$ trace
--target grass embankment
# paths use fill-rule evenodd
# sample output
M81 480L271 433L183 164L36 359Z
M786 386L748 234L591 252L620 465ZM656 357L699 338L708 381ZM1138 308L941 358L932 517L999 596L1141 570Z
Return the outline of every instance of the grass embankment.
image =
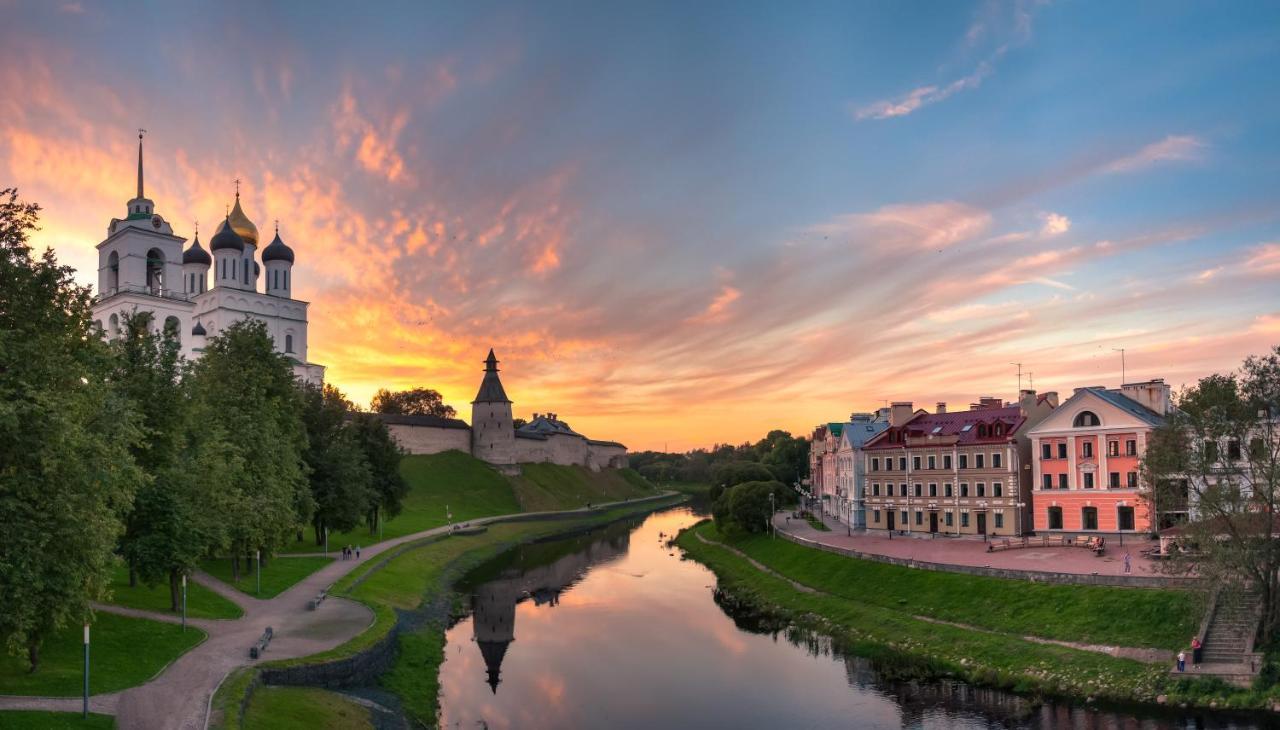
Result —
M140 583L135 587L129 587L127 566L120 564L113 574L110 586L112 593L111 604L132 608L176 615L181 615L181 610L170 611L169 584L164 583L149 587ZM187 594L187 615L191 618L222 619L236 619L244 614L239 607L216 593L188 579Z
M274 597L315 572L331 563L335 558L315 557L278 557L267 561L261 572L261 593L257 592L256 568L252 561L246 566L242 561L239 581L232 581L232 567L230 558L212 558L201 561L201 570L248 595L266 599Z
M91 628L90 665L90 694L117 691L146 682L173 660L202 641L205 633L189 626L184 634L178 625L97 612ZM83 642L81 625L64 626L46 641L41 649L39 670L29 675L26 659L0 652L0 695L28 695L60 697L81 695L83 687Z
M244 717L244 726L250 728L270 728L278 730L372 730L371 710L338 693L312 688L278 687L260 687L254 692Z
M1135 645L1170 646L1178 642L1190 617L1191 599L1161 591L1050 586L909 569L852 559L765 538L727 539L707 523L683 532L677 542L689 555L710 567L718 576L720 586L742 601L829 635L846 651L881 661L890 668L921 677L956 677L979 684L1025 692L1126 701L1153 701L1169 667L1110 657L1102 654L1023 640L1022 633L1089 642L1088 635L1148 639ZM776 571L824 593L804 594L780 578L764 573L724 547L700 542L694 533L732 545ZM919 620L913 614L987 627L986 632ZM1166 624L1144 627L1129 614L1132 609L1140 614L1165 616ZM1170 613L1159 608L1163 601L1185 607ZM1087 595L1070 598L1078 590ZM1065 593L1045 589L1062 588Z
M0 730L110 730L115 727L114 716L91 713L86 720L78 713L31 711L0 711Z
M611 469L595 472L580 466L568 466L546 463L522 465L520 476L511 480L522 511L530 512L575 509L591 504L597 504L654 495L658 490L637 473L629 469Z

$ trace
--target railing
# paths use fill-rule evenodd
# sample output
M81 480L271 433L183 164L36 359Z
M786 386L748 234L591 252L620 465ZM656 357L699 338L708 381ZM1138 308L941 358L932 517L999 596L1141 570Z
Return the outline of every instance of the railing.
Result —
M119 294L132 293L180 301L190 301L191 296L184 292L158 287L152 287L136 285L125 285L102 291L98 296L99 301Z

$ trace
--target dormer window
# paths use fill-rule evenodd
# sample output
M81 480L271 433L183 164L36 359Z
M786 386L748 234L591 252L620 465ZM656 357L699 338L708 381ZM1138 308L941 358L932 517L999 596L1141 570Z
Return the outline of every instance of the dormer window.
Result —
M1090 411L1081 411L1075 418L1072 426L1076 428L1091 427L1095 427L1100 425L1100 421L1096 414Z

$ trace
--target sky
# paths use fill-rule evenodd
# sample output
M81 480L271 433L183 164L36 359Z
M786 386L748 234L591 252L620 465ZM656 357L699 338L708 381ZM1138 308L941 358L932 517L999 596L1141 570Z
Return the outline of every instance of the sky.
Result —
M379 388L435 387L467 419L488 348L495 348L517 416L554 411L581 433L643 449L677 450L757 439L776 427L800 434L894 400L962 408L984 394L1014 399L1020 381L1041 391L1120 383L1122 347L1128 381L1162 376L1176 388L1280 344L1280 4L1261 3L926 2L344 3L120 3L0 1L0 185L44 206L37 247L50 247L88 283L96 282L96 245L133 195L138 127L146 127L146 194L181 237L214 230L240 178L244 210L267 237L275 220L296 255L293 296L310 302L310 359L327 366L326 379L362 404Z

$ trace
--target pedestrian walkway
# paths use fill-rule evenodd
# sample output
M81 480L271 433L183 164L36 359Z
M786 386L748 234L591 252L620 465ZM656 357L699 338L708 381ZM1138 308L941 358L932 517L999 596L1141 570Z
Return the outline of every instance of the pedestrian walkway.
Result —
M1127 576L1179 580L1161 573L1159 564L1138 554L1141 549L1150 546L1151 541L1138 537L1127 540L1124 544L1110 538L1104 555L1096 556L1092 551L1078 547L1033 547L987 552L988 544L978 537L955 537L918 533L914 536L889 536L882 531L847 534L848 528L827 515L824 520L830 531L813 529L804 519L788 518L789 512L779 512L774 519L776 529L807 541L859 554L919 562L1033 573L1053 573L1092 576L1114 576L1121 579ZM1126 572L1123 556L1130 553L1130 571Z
M158 676L144 684L119 692L90 697L91 712L115 715L119 730L203 730L211 697L225 676L238 667L269 661L309 656L340 646L370 627L375 617L365 605L335 596L326 600L318 610L309 610L308 601L344 576L382 554L410 542L451 532L452 524L392 539L365 547L359 560L336 560L269 600L256 599L200 571L192 578L241 607L245 615L236 620L200 621L198 625L208 634L208 639L171 663ZM26 709L80 712L83 699L0 696L0 710ZM573 510L538 513L519 513L468 520L468 525L479 526L516 518L584 515L614 507L678 495L674 491L650 498L629 500ZM261 660L249 659L249 648L269 626L275 635ZM174 616L112 606L100 606L99 610L171 622Z

